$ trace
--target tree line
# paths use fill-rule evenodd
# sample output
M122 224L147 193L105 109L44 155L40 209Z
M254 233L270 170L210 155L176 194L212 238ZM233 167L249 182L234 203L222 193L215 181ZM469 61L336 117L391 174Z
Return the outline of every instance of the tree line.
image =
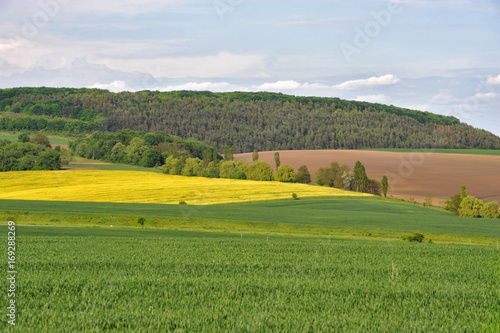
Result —
M214 148L202 142L192 139L184 140L178 137L167 134L163 132L147 133L139 131L133 131L129 129L125 129L112 133L106 133L98 131L86 136L70 141L69 148L76 154L85 158L102 160L108 162L129 164L146 167L154 167L163 165L168 157L183 158L191 157L200 158L207 160L219 160L221 157Z
M170 92L160 92L150 91L113 93L98 89L40 88L16 88L0 90L0 114L33 117L65 117L66 121L80 121L90 124L98 124L101 130L107 133L127 128L148 133L163 131L182 138L193 138L207 143L221 152L225 146L231 146L235 153L250 152L256 149L260 151L300 149L350 149L373 148L429 148L500 149L500 138L487 131L476 129L460 122L457 118L378 104L343 100L335 98L301 97L266 92L252 93L238 92L220 93L184 91ZM83 124L79 131L86 132Z
M23 133L18 136L18 141L14 142L7 140L0 140L0 171L14 171L37 170L59 170L68 155L67 151L61 150L59 146L52 149L48 139L44 134L37 134L31 139L27 134Z

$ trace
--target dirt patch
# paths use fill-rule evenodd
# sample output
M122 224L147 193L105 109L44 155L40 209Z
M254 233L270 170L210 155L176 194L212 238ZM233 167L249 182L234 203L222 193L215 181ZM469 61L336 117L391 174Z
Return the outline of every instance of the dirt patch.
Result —
M68 147L68 145L66 144L51 144L51 148L53 149L57 146L60 146L61 149L67 149Z
M402 198L407 200L412 197L419 202L423 202L425 197L430 194L433 198L433 202L436 206L440 200L448 200L452 194L460 193L460 185L466 185L469 194L489 201L495 200L500 202L500 156L429 153L412 152L407 153L346 150L306 150L302 151L279 151L281 164L291 164L296 170L302 165L307 165L312 177L319 168L326 166L335 161L341 164L348 164L352 169L358 160L364 164L369 178L380 180L384 174L388 176L390 188L387 195L397 198ZM267 162L274 167L274 151L270 152L259 152L259 160ZM236 160L242 160L252 163L252 153L234 155Z

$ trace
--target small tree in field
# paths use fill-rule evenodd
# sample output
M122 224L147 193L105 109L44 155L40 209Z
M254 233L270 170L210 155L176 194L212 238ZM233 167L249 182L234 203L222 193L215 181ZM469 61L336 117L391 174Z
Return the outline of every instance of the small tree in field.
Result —
M389 186L388 182L388 178L385 174L382 178L381 183L382 188L382 192L384 195L384 197L387 197L387 193Z
M428 194L425 198L425 202L424 205L429 207L432 206L433 202L433 200L432 195Z
M145 221L146 221L144 217L139 217L137 221L137 223L141 225L141 228L144 228Z

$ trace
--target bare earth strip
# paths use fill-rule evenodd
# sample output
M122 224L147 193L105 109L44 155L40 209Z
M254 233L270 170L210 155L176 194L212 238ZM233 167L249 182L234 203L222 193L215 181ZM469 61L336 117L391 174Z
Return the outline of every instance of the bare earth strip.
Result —
M390 186L388 194L394 197L408 199L413 196L418 202L423 202L426 195L432 195L434 204L438 204L438 201L449 199L451 195L459 193L461 185L466 185L468 189L468 194L490 201L495 200L500 202L500 156L429 153L414 152L408 153L347 150L305 150L303 151L279 151L281 164L291 164L296 170L302 165L307 165L312 177L319 168L327 166L334 161L340 164L348 164L352 168L358 159L364 164L369 178L380 180L384 174L388 176ZM268 162L271 166L275 166L274 157L275 150L271 152L259 152L259 160ZM236 160L242 159L247 162L252 163L252 153L234 155Z

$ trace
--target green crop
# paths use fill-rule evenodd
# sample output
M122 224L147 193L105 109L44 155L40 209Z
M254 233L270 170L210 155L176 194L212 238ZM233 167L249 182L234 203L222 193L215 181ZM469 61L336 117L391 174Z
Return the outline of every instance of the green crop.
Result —
M17 239L18 291L18 323L15 329L21 332L114 331L126 332L213 331L278 331L289 332L322 331L385 332L494 331L500 330L499 321L500 304L499 273L500 253L496 246L477 246L340 240L167 231L56 227L19 227ZM7 304L7 294L2 292L0 304ZM4 331L7 325L4 317L0 329Z

